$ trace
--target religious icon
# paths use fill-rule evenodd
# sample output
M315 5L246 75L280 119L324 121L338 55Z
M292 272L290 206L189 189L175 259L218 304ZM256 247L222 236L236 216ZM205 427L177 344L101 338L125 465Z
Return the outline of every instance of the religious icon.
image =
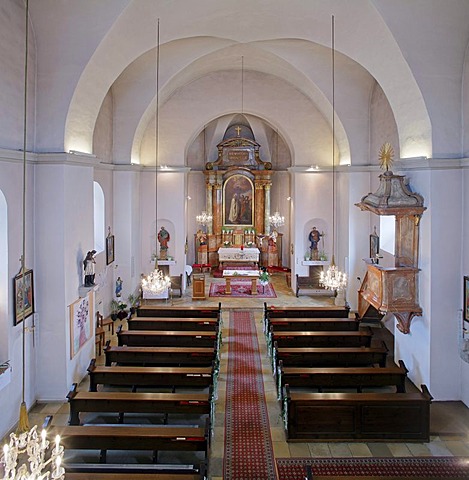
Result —
M253 225L253 214L254 190L253 185L250 179L243 175L233 175L227 179L224 185L224 225Z
M378 264L379 262L379 237L377 234L376 229L376 225L372 234L370 234L370 256L372 263Z

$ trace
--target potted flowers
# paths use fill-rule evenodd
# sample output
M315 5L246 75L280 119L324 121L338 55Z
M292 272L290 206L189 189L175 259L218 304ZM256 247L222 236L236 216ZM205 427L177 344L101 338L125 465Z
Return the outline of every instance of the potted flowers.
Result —
M128 302L130 306L130 313L131 315L135 314L137 307L138 309L139 303L139 297L136 295L130 294L128 297Z
M125 319L127 316L126 307L127 309L127 304L121 301L118 302L118 307L117 318L119 318L121 320Z
M266 267L261 267L261 269L259 275L259 284L263 286L264 287L269 283L270 279L269 273L267 271Z
M113 299L112 301L111 299L110 305L111 315L110 313L111 318L113 321L117 320L118 316L119 306L119 302L116 301L118 300Z

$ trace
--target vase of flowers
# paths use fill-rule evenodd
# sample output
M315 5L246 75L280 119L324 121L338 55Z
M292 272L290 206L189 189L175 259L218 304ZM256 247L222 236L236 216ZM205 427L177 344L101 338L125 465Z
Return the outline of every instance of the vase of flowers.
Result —
M259 284L263 286L264 287L268 284L270 280L270 276L268 272L267 271L266 267L261 267L261 269L259 273Z
M119 301L118 304L118 308L117 317L121 320L125 319L127 316L126 307L127 309L127 304L121 301Z
M230 242L228 241L224 241L223 244L224 247L228 247L230 246Z

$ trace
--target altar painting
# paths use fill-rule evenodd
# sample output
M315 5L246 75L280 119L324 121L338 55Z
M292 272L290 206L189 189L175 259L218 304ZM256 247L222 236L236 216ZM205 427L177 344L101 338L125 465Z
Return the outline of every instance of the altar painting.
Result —
M253 226L254 189L252 181L244 175L233 175L225 181L223 189L223 202L224 226L234 225L247 226Z

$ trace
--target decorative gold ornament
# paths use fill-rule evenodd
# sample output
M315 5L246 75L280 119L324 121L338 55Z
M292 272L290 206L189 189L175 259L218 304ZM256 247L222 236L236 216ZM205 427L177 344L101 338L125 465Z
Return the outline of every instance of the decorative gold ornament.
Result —
M393 163L394 150L390 143L386 142L387 143L384 143L380 149L379 154L380 167L385 170L388 171L391 167Z

